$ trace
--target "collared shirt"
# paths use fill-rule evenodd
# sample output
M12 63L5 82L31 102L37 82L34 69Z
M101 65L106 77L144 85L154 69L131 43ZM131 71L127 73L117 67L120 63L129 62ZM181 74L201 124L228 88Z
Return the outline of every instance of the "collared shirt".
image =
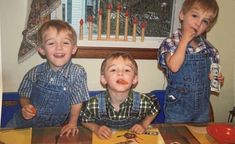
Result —
M177 29L175 33L170 37L165 39L160 46L159 49L158 54L159 52L159 64L163 69L167 69L167 66L165 60L166 60L165 55L167 53L171 53L169 54L173 55L177 48L180 40L182 36L182 34L181 29ZM204 37L200 36L196 39L198 40L198 44L199 46L195 49L190 45L187 46L186 54L199 53L203 53L208 55L211 61L211 63L219 63L219 53L217 49L207 40Z
M126 100L120 105L120 108L118 112L117 112L111 104L109 95L106 92L106 105L108 118L112 119L113 120L120 120L128 118L128 117L131 113L133 102L133 94L131 91L128 96ZM138 116L142 118L147 116L150 115L158 114L160 109L159 102L155 100L151 97L146 95L147 94L141 94L140 109ZM95 118L99 117L99 115L98 108L99 110L98 103L98 99L95 97L93 97L85 104L81 112L81 118L82 122L95 122Z
M36 66L27 72L22 81L18 90L19 96L29 98L31 95L33 84L35 84L38 79L42 78L43 77L39 77L39 75L44 77L43 78L43 79L53 85L56 85L64 87L63 90L67 90L72 96L71 100L71 104L75 104L80 103L89 99L88 89L87 84L87 76L85 70L81 65L75 64L74 64L70 61L65 65L64 64L63 68L57 71L52 70L47 62L45 62L41 64ZM62 77L66 78L66 82L61 79L61 77Z

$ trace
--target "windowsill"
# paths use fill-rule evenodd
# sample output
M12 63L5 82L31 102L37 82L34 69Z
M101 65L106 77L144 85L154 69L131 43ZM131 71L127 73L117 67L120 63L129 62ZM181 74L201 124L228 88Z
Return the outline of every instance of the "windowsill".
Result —
M160 44L164 38L155 38L157 37L145 38L145 42L141 42L139 37L136 38L136 42L132 42L132 39L128 37L128 41L102 40L96 40L96 37L93 37L93 40L87 40L87 38L84 38L84 40L78 40L78 50L76 54L75 53L74 58L104 58L111 53L115 51L124 51L128 52L136 59L157 59L157 49Z

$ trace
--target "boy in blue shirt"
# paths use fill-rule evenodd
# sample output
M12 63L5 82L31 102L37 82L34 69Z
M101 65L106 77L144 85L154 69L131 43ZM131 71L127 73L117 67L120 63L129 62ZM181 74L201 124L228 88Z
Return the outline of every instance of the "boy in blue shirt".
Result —
M19 87L18 92L21 98L20 99L21 110L16 113L13 118L8 124L7 127L21 128L26 127L39 127L62 126L61 135L74 135L78 133L77 122L82 104L82 102L87 101L89 98L86 73L83 67L77 64L73 64L71 60L72 55L76 53L77 47L77 35L73 28L67 23L61 20L50 20L52 21L45 22L38 31L38 49L39 54L45 57L47 61L36 66L26 73Z

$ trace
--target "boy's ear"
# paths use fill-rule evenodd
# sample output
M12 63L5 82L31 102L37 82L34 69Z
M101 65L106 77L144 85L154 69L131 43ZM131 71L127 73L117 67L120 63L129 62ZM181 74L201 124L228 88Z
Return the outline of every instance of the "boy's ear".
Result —
M107 83L107 82L103 74L100 76L100 82L103 87L105 87Z
M45 53L45 49L41 47L37 47L37 51L41 54L39 55L43 55L44 57Z
M179 16L179 20L182 21L183 21L184 17L184 15L182 11L180 11Z
M76 45L73 47L72 54L75 54L78 48L78 46Z
M132 83L134 85L136 85L138 82L138 75L136 75L133 80Z

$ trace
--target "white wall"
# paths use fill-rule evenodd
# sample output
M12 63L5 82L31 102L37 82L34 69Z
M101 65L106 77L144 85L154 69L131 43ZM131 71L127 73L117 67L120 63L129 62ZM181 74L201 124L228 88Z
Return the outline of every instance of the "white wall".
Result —
M1 44L2 46L1 41L1 25L2 27L1 22L1 18L0 19L0 124L1 122L1 114L2 100L2 64L1 51L2 49ZM0 18L1 16L2 18L2 10L1 12L2 7L0 5L0 15L1 13Z
M17 91L18 87L23 76L29 69L37 64L41 63L43 60L36 54L24 62L20 64L17 63L17 57L19 48L22 38L22 30L24 29L27 22L27 8L30 6L26 0L21 1L15 0L1 0L0 5L1 5L1 9L4 13L4 17L1 16L2 32L1 43L2 41L2 55L3 89L4 92ZM235 105L234 101L234 49L235 45L232 41L235 35L233 26L231 25L235 23L234 14L235 0L225 0L227 1L218 0L220 8L220 13L219 17L218 22L212 30L208 35L208 39L219 49L221 56L221 61L222 71L225 77L225 83L223 87L219 96L214 96L211 98L214 109L215 117L215 121L227 121L228 111ZM162 72L157 68L157 60L137 60L139 67L139 76L140 80L136 90L143 92L148 92L155 89L163 89L164 79ZM94 90L101 89L99 81L99 70L102 59L74 59L73 61L80 64L84 66L87 72L88 76L88 86L90 90Z

